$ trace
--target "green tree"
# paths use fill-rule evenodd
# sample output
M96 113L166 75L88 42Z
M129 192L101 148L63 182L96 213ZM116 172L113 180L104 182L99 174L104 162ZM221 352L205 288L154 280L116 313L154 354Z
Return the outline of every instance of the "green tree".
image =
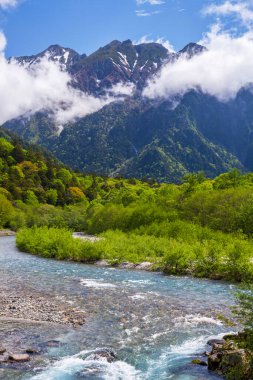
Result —
M249 348L249 349L253 350L253 285L251 284L249 285L245 285L241 290L237 292L236 296L238 301L238 307L235 308L235 312L244 326L247 336L246 343Z
M14 209L11 203L4 195L0 194L0 227L5 227L7 223L11 218L13 214L14 210Z
M14 147L13 145L4 138L0 138L0 155L1 157L5 157L9 156L12 151L13 151Z
M56 205L57 203L58 198L58 194L56 189L50 189L46 191L46 195L47 203L51 204L52 205Z

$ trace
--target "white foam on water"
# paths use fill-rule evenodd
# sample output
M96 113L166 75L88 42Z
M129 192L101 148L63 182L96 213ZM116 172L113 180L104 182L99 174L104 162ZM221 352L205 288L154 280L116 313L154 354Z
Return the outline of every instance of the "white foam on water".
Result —
M197 338L188 339L180 344L172 345L166 349L162 352L159 358L150 360L147 373L146 372L147 379L154 379L158 378L157 373L164 379L170 378L169 368L174 367L177 360L185 359L190 357L202 351L204 351L207 341L213 337L206 336L201 336ZM174 374L171 374L171 377L174 378ZM178 379L181 377L177 377ZM182 380L184 379L182 376Z
M61 360L55 363L50 367L41 373L31 378L31 380L62 380L68 376L73 375L77 372L83 369L84 365L84 360L80 358L74 356L72 357L68 357Z
M134 327L131 329L125 329L125 334L126 332L127 336L131 336L131 335L136 333L141 329L138 327Z
M176 345L172 345L170 348L170 353L173 354L177 354L181 356L190 356L205 350L206 344L207 346L207 341L213 339L222 339L225 334L225 332L215 335L209 336L205 335L195 338L189 339L182 343L183 344ZM227 332L228 334L233 333L232 330L231 332Z
M104 288L116 288L116 286L115 284L103 282L103 280L87 279L82 279L80 282L83 286L93 288L99 289Z
M221 326L223 325L221 320L210 317L204 316L200 314L190 314L188 315L182 316L175 319L176 325L196 326L200 324L211 324Z
M155 317L151 314L148 314L142 317L142 321L146 324L154 323L155 321L159 321L160 319L160 317Z
M117 362L109 364L107 362L107 369L105 374L104 377L105 380L140 380L143 378L140 371L136 370L136 368L123 361L117 361Z
M135 300L141 299L145 299L147 298L147 294L143 293L137 293L135 294L127 297L132 299Z
M153 284L155 283L149 280L127 280L123 282L127 284L129 283L136 284L134 283L139 284Z
M68 379L72 376L81 371L89 373L98 371L99 375L99 378L106 380L141 380L141 372L139 371L133 366L123 361L117 361L112 363L108 363L102 356L100 360L91 360L91 354L86 358L83 357L93 351L83 351L78 354L70 357L66 357L58 361L44 371L44 372L34 376L29 380L61 380Z
M154 341L162 336L166 335L172 330L168 330L163 332L157 333L156 333L146 338L145 341Z
M192 355L199 352L205 348L208 339L209 339L206 335L204 336L200 336L200 337L187 340L181 344L176 345L172 345L170 348L171 354L177 354L181 356L185 356Z

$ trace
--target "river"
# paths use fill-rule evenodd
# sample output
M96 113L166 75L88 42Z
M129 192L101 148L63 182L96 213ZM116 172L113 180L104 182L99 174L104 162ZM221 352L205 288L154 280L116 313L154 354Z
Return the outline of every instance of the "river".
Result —
M15 338L21 346L40 345L51 338L61 342L55 347L49 347L42 358L22 369L0 367L0 380L75 380L79 379L106 380L197 380L220 379L216 375L209 373L205 367L192 365L191 361L207 349L206 342L211 337L215 337L232 330L222 324L218 318L218 314L229 315L229 307L233 302L231 291L232 286L221 282L185 277L165 276L159 273L119 270L112 268L104 268L76 263L48 260L18 252L15 246L15 237L1 237L0 242L0 271L1 287L16 289L26 286L31 293L39 291L75 306L86 314L86 324L76 329L70 327L43 323L25 323L25 321L0 321L0 339L1 343ZM99 348L110 348L117 354L118 360L112 363L91 360L90 354Z

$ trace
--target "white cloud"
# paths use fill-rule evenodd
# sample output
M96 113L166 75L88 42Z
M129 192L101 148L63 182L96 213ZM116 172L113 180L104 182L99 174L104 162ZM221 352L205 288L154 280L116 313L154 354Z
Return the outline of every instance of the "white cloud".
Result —
M78 90L70 86L71 77L59 67L56 63L49 61L46 57L37 64L33 65L29 70L21 66L16 60L7 61L2 50L0 57L0 125L8 120L24 115L28 116L36 112L44 110L51 112L57 124L62 125L76 118L86 116L86 115L97 111L107 104L115 100L115 96L107 95L101 98L96 98ZM123 95L127 93L127 90L119 86L115 89L114 94ZM0 48L4 49L6 42L4 34L0 32Z
M142 5L146 3L147 3L151 5L158 5L163 4L166 2L163 0L137 0L137 5Z
M111 95L119 97L124 96L132 96L135 90L135 86L134 84L130 82L128 83L122 83L120 82L116 84L107 92Z
M4 36L3 32L0 31L0 54L1 52L1 55L4 50L7 44L7 41L5 35Z
M167 40L163 37L160 37L156 39L152 39L147 35L143 35L138 41L134 41L135 46L136 45L146 43L154 43L152 42L158 43L164 46L169 52L173 52L175 51L173 45Z
M140 17L146 17L161 13L161 11L154 11L150 12L145 10L137 10L135 11L137 16Z
M17 5L17 0L0 0L0 7L4 8L5 9L9 7L13 7Z
M206 15L228 16L234 15L235 16L245 24L251 23L253 20L253 13L252 4L251 6L249 2L242 1L244 2L225 1L224 3L219 5L215 4L212 4L207 7L203 9L203 14Z
M160 10L152 11L144 9L140 9L142 10L135 10L136 16L141 17L148 17L157 14L161 13L161 11ZM165 3L165 1L163 0L136 0L137 6L141 6L146 4L153 5L160 5Z
M226 101L235 97L239 90L250 83L253 83L253 32L249 31L243 35L236 37L221 31L216 25L205 37L201 42L206 46L208 50L190 59L186 56L182 56L177 61L164 65L159 74L150 80L147 86L144 90L143 95L151 98L164 97L166 98L178 95L183 95L191 89L200 90L216 97L222 101Z

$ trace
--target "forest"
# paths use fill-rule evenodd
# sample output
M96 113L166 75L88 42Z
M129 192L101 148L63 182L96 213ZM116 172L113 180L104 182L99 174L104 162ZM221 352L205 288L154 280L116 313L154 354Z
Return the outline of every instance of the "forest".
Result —
M25 249L29 251L29 235L31 240L31 247L37 247L38 253L57 258L69 258L79 261L93 261L103 258L115 263L126 261L134 262L149 261L167 273L179 274L186 273L201 277L222 278L236 281L253 280L252 248L253 218L253 173L242 174L235 169L214 179L205 178L203 173L189 174L184 177L181 184L164 184L154 181L117 178L105 178L73 172L36 147L23 145L18 139L9 135L0 138L0 224L2 228L9 228L20 231L16 242L21 248L23 239L26 243ZM99 235L103 238L95 244L87 242L82 242L82 248L72 251L67 249L62 253L56 249L58 240L64 236L62 229L66 232L66 245L71 231L79 231ZM36 245L35 239L41 240L40 234L52 235L49 240L55 248L51 251Z

